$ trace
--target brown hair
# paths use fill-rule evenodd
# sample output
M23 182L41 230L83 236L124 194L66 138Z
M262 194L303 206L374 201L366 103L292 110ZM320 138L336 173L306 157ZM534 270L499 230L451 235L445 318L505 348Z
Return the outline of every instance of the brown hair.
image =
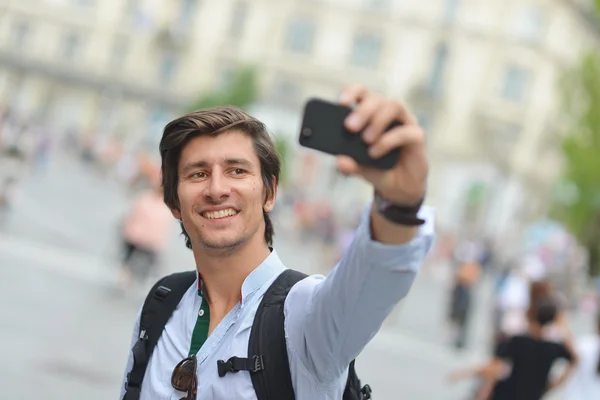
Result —
M219 106L192 112L168 123L164 129L163 135L159 146L161 159L162 185L164 189L164 201L169 208L179 210L179 201L177 192L178 184L178 167L182 150L190 140L202 135L216 136L224 132L235 129L243 132L251 137L254 149L259 159L263 185L266 190L264 202L275 194L275 185L279 183L281 161L271 136L263 123L236 107L230 106ZM273 225L267 212L263 210L263 215L265 223L265 240L268 246L272 247L274 232ZM192 248L191 241L181 222L182 231L188 248Z
M553 293L553 289L549 281L537 281L530 284L530 294L529 292L530 301L529 309L527 311L527 316L529 321L535 321L538 310L539 305L544 302L552 298Z

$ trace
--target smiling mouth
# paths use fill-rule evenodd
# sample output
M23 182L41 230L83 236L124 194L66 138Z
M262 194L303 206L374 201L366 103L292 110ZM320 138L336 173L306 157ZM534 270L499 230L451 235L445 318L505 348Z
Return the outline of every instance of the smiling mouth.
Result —
M226 209L217 211L206 211L201 213L202 216L208 219L220 219L230 217L235 215L239 212L237 210L230 208Z

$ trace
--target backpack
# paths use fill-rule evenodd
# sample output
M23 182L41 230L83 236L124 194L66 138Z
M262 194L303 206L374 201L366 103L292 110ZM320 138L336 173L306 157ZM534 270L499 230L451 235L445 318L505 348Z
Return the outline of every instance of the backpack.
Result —
M289 366L284 327L284 301L293 285L308 276L290 268L281 273L267 290L257 310L250 335L248 352L249 358L231 357L228 361L218 360L219 376L244 370L249 372L258 400L291 400L295 399ZM131 371L127 374L126 391L122 400L139 400L143 378L151 355L172 313L185 293L196 279L195 271L172 274L159 280L149 292L144 303L140 318L139 338L132 350L134 362ZM356 373L353 359L349 366L348 378L342 400L371 400L371 389L369 385L362 386Z

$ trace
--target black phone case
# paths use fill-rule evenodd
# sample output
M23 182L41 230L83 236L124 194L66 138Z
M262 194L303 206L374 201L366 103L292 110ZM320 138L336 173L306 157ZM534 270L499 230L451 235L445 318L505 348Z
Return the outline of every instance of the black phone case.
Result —
M395 165L399 156L400 149L395 149L378 159L371 158L368 154L368 146L362 139L361 133L352 133L345 128L344 121L350 112L352 108L318 99L309 99L305 106L302 124L300 131L299 142L302 146L334 155L346 155L351 157L360 164L380 169L390 169ZM395 121L387 130L401 124Z

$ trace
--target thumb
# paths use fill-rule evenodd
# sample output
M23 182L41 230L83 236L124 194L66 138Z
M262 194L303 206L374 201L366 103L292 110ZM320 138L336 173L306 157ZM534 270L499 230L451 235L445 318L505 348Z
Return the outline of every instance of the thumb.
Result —
M382 173L383 172L374 168L365 166L358 164L353 158L343 155L335 157L337 158L336 162L338 170L343 174L348 175L357 175L362 177L373 184L378 180Z
M336 157L336 162L338 170L343 174L348 175L356 174L359 170L359 166L357 162L352 158L348 156L341 155Z

